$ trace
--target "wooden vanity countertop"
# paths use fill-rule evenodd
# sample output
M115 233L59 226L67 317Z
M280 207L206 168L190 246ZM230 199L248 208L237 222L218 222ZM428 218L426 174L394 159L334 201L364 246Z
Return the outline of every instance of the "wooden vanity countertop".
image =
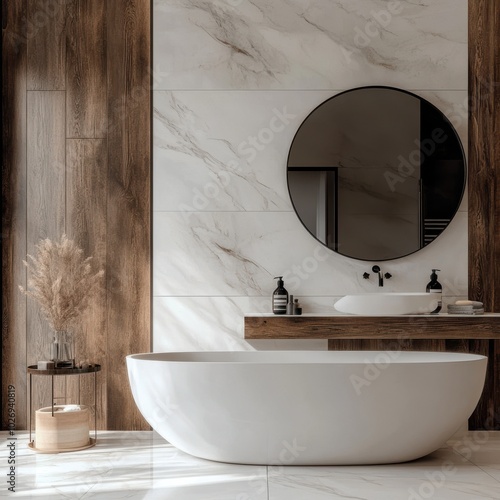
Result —
M245 339L393 339L403 337L409 339L500 339L500 313L491 313L480 315L453 315L445 314L368 316L346 315L329 315L305 314L300 316L265 314L247 314L244 319L244 325Z

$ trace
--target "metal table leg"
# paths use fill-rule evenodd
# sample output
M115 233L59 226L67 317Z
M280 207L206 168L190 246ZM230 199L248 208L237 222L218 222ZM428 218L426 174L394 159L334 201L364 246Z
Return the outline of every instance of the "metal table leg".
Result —
M32 441L32 390L32 373L30 373L29 376L29 383L30 387L29 396L30 401L29 408L29 443L33 442Z
M94 435L95 443L97 440L97 388L96 379L97 373L95 370L94 375Z
M51 400L52 418L54 415L54 375L51 375Z

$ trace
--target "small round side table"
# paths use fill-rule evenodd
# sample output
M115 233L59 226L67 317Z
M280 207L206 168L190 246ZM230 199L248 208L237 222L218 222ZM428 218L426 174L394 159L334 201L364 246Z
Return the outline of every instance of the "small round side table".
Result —
M34 440L32 440L32 375L51 376L51 395L52 417L54 416L54 377L64 375L78 375L78 406L81 402L80 397L80 379L81 375L94 374L93 382L94 388L94 401L92 406L94 411L94 438L89 437L89 444L83 447L49 451L44 453L72 451L89 448L95 445L97 441L97 377L96 379L97 372L101 371L101 365L97 364L92 364L86 368L64 368L38 369L37 365L28 366L27 371L29 375L29 442L28 446L35 451L43 451L45 450L38 450L35 446ZM65 399L67 395L65 392Z

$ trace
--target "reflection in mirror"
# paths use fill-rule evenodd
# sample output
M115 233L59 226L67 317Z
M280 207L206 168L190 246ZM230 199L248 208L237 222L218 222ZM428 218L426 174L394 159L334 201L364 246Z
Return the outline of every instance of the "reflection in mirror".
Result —
M422 98L402 90L385 87L365 87L341 93L318 106L303 122L293 140L288 159L288 185L294 208L305 227L321 242L338 253L357 259L378 261L398 258L412 253L431 243L449 224L459 207L465 187L465 160L462 146L455 130L446 117L434 106Z

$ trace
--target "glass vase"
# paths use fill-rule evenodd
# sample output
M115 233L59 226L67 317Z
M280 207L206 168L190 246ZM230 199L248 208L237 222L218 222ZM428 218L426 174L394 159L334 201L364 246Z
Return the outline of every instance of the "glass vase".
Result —
M51 349L51 356L55 366L55 368L74 368L74 344L73 333L66 331L55 331Z

